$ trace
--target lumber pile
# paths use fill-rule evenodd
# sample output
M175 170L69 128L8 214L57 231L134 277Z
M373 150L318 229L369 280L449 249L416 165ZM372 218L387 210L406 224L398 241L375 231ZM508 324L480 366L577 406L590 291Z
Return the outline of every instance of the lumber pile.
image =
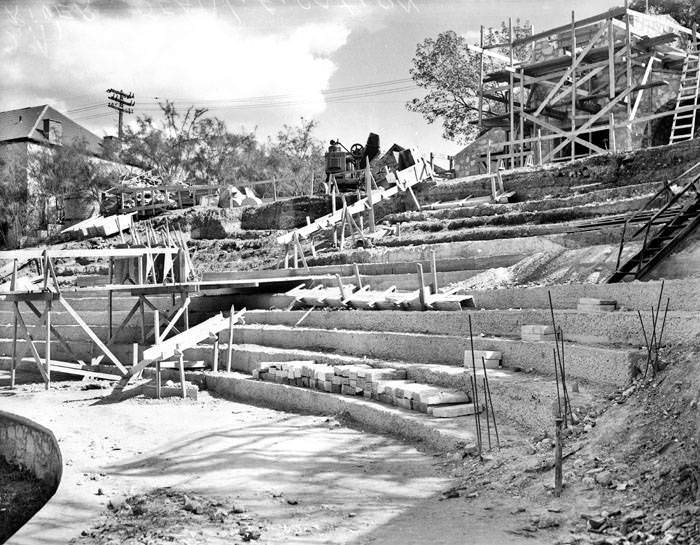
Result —
M555 336L554 331L551 325L532 324L534 325L521 325L521 340L526 341L551 341L555 340Z
M616 310L617 305L615 300L607 300L592 298L580 298L578 302L577 309L578 311L589 312L610 312Z
M90 237L109 237L116 234L121 233L131 228L134 213L106 216L98 216L89 218L62 230L61 234L66 236L71 239L78 239Z
M474 412L474 407L469 396L463 391L446 389L426 384L418 383L406 379L406 371L402 369L388 368L374 368L368 365L333 365L319 364L312 360L300 361L262 362L252 371L253 379L319 390L330 393L361 397L410 410L422 412L437 417L463 416Z

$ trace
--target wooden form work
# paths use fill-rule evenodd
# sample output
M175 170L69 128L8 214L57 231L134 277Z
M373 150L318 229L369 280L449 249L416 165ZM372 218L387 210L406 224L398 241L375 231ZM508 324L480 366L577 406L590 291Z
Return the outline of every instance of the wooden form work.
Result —
M277 243L286 246L285 268L289 267L289 254L293 253L294 267L298 267L299 259L308 269L301 240L308 240L311 245L311 252L315 255L314 236L322 232L332 230L334 240L339 243L341 250L344 244L347 226L354 241L358 237L366 243L369 238L376 236L374 218L374 206L384 200L394 197L400 193L409 193L415 206L420 210L420 205L413 190L414 186L432 177L433 173L429 162L414 153L415 165L387 176L387 180L394 183L387 188L377 186L368 167L365 172L365 196L349 206L342 195L342 209L336 210L335 193L332 193L333 212L321 217L312 222L307 219L307 225L289 232L277 238ZM354 217L368 211L369 227L366 234L361 216L358 224Z
M668 73L677 73L680 79L687 56L697 55L695 31L669 21L628 9L626 2L624 7L615 8L598 15L578 20L572 11L571 23L515 40L511 24L507 43L485 46L469 46L470 50L479 55L481 71L479 91L479 129L500 128L507 132L506 141L497 143L505 150L499 154L494 154L489 141L486 172L491 172L491 159L504 160L507 169L525 166L528 160L539 164L560 160L572 160L583 155L602 154L630 146L632 126L646 124L663 117L695 114L698 104L678 105L675 109L640 116L640 106L648 90L667 85ZM534 54L537 43L561 49L560 56L548 56L542 60L514 62L514 50L530 45ZM485 56L505 65L502 70L488 74L483 69ZM628 135L624 146L616 141L616 130ZM495 103L506 112L500 115L492 114L490 106ZM506 56L493 51L494 46L504 48L510 53ZM665 29L656 35L647 35L654 26ZM637 34L634 20L643 25Z

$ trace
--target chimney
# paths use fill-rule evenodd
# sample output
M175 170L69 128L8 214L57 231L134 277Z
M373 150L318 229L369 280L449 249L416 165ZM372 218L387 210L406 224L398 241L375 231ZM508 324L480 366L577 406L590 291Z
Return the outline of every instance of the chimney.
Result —
M44 119L43 122L44 128L44 132L45 136L51 144L60 145L62 144L62 137L63 131L61 122L49 119Z

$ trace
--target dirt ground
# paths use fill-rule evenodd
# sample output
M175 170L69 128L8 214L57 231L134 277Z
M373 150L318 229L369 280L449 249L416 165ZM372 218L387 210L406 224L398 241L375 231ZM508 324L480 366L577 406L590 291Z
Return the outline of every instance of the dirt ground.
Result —
M333 416L298 415L235 403L201 393L200 401L134 399L116 404L100 403L106 391L81 388L81 383L60 383L49 393L35 384L3 397L3 409L35 418L55 431L64 453L65 474L58 494L33 522L40 533L27 532L9 543L75 543L81 545L191 543L345 543L353 545L576 544L626 545L631 543L700 544L700 466L697 404L700 396L700 348L690 345L663 352L661 361L668 367L657 376L638 379L630 388L616 390L565 432L564 490L560 498L553 495L553 434L525 437L484 453L483 460L460 452L430 453L414 445L348 427Z
M40 509L50 494L49 488L26 471L16 466L9 464L0 457L0 543L5 541Z
M59 382L47 393L39 384L25 385L13 392L2 389L2 409L26 416L50 428L57 435L64 459L64 475L58 492L30 524L8 543L67 544L139 543L208 542L196 533L225 538L226 543L244 543L247 539L268 544L359 543L385 542L372 536L377 532L387 532L399 539L405 530L398 517L414 510L430 515L423 502L428 502L433 510L442 508L441 494L453 486L454 457L426 452L404 442L344 426L333 417L299 415L235 403L201 393L198 402L177 399L157 400L132 399L118 404L100 403L108 391L74 382ZM442 528L443 543L462 543L474 531L473 543L531 543L493 527L491 512L468 521L460 512L458 524ZM172 508L161 515L151 509L165 493ZM184 497L203 506L203 513L189 510ZM154 518L177 521L174 525L148 522ZM129 525L115 524L124 520L132 521ZM412 543L409 533L402 543Z

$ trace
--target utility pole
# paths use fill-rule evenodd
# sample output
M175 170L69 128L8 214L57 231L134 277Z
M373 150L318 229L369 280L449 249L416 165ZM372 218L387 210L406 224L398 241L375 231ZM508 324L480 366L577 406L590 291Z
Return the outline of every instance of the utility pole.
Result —
M118 111L118 137L120 141L123 136L123 114L125 113L132 114L135 103L134 98L134 92L126 93L122 90L117 91L117 90L111 88L106 91L108 94L108 102L107 106Z

